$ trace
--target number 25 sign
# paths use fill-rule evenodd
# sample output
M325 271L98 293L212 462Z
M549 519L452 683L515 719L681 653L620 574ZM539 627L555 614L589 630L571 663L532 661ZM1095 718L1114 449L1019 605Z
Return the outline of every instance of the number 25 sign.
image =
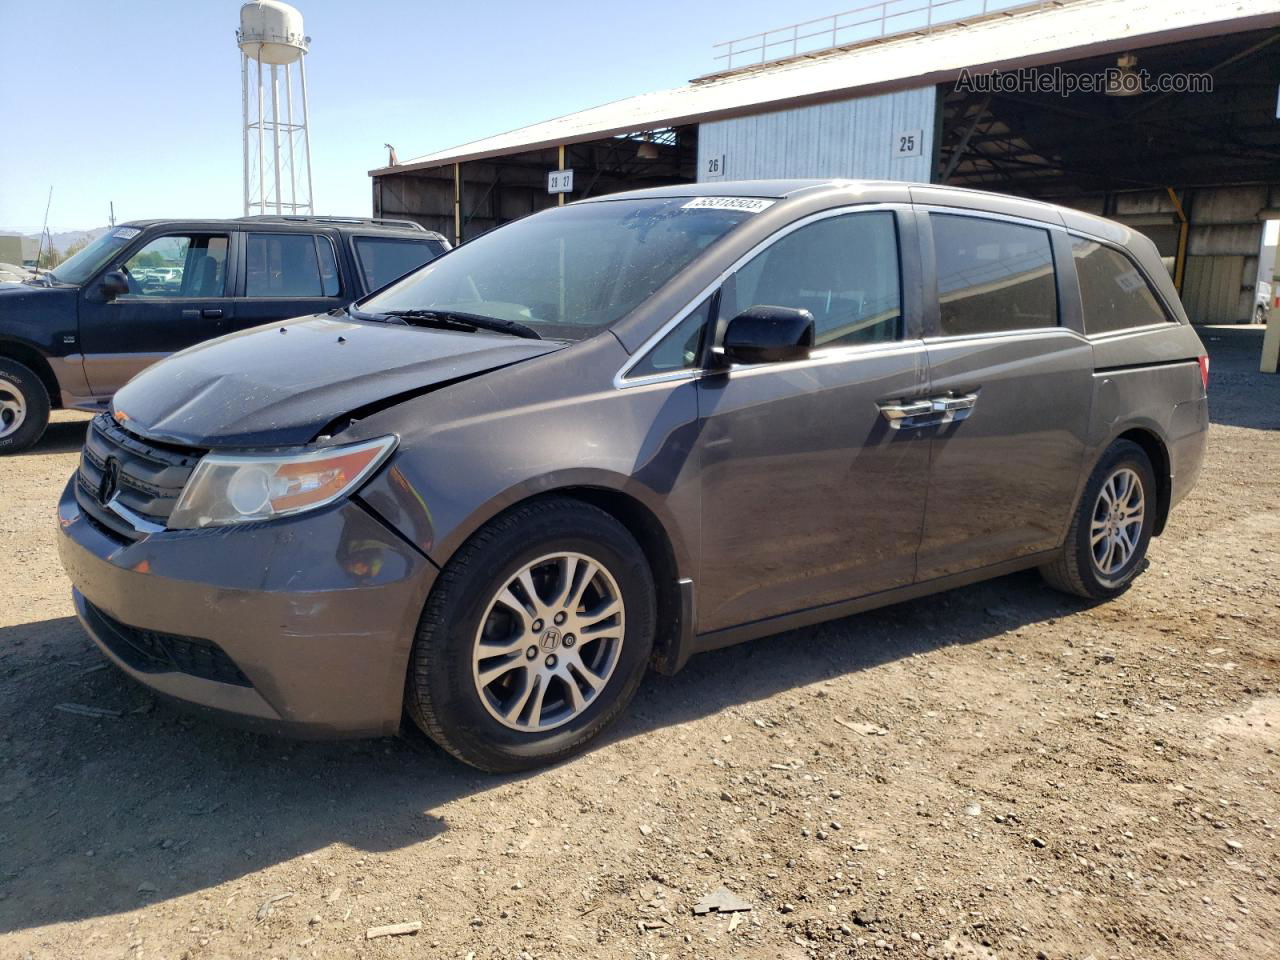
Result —
M893 155L894 159L923 156L923 130L909 130L907 131L900 131L893 136Z

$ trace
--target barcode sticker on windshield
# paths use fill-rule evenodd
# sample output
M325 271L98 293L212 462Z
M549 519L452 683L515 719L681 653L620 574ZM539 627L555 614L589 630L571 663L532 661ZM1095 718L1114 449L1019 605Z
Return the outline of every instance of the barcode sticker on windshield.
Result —
M738 210L751 213L759 213L773 205L776 201L772 199L736 197L708 197L695 198L683 205L683 209L709 209Z
M128 240L132 239L142 232L139 228L126 227L116 228L112 235L116 239Z

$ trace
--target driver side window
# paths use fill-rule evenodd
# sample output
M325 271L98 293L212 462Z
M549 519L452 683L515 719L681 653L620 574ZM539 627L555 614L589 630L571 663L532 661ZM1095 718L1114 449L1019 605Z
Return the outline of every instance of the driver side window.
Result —
M753 305L808 309L815 321L815 347L877 343L902 339L902 320L897 234L894 213L882 210L838 215L812 222L786 235L759 253L727 281L722 292L719 321L721 326Z
M129 283L128 298L173 298L178 297L201 298L221 297L225 294L227 256L229 240L228 235L200 235L181 234L155 237L127 259L121 268Z

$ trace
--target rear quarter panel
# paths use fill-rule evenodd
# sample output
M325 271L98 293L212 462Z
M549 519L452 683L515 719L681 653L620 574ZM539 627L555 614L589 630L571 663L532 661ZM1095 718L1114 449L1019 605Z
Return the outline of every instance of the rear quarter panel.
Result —
M1208 425L1207 399L1196 358L1205 352L1196 332L1185 323L1171 323L1155 328L1126 332L1094 339L1094 399L1091 432L1092 460L1096 460L1115 438L1133 428L1145 429L1160 438L1169 455L1170 505L1176 504L1194 484L1203 461Z

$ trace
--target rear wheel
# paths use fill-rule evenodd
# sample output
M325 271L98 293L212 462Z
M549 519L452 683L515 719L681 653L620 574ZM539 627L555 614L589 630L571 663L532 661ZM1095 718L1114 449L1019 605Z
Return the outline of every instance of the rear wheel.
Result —
M561 760L581 750L620 715L640 684L652 651L656 604L654 583L644 553L629 532L608 513L578 501L558 498L521 505L484 527L465 544L443 570L424 611L413 650L406 690L407 710L419 727L443 748L468 764L494 772L515 771Z
M0 358L0 455L17 452L28 448L38 441L45 431L50 413L50 402L45 386L36 373L21 363L7 358Z
M1132 441L1122 440L1113 444L1105 453L1091 475L1058 558L1040 569L1046 580L1057 589L1092 599L1107 599L1125 591L1143 568L1156 517L1156 482L1150 460L1143 449Z
M1256 307L1254 321L1257 324L1265 324L1267 321L1267 310L1266 306L1260 304Z

